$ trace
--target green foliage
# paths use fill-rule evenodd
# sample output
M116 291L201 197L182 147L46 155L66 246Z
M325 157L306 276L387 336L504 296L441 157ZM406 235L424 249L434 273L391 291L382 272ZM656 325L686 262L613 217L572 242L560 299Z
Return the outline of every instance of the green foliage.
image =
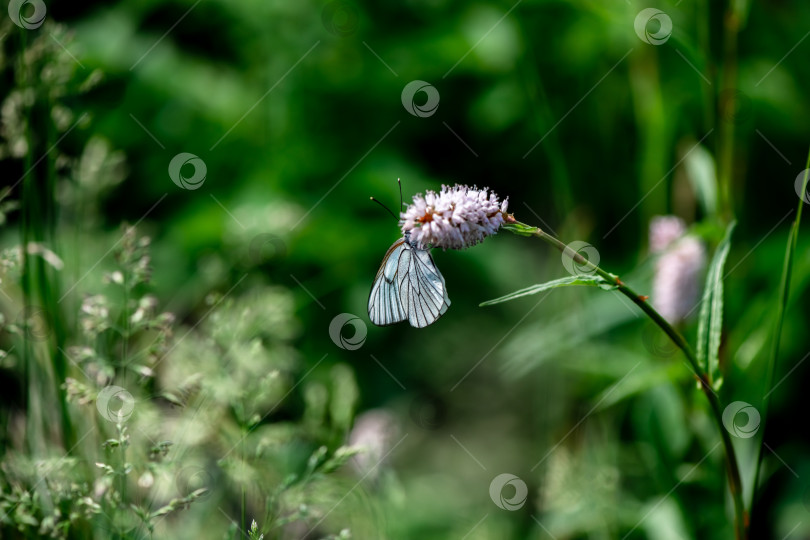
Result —
M561 278L522 289L496 299L490 300L478 305L483 306L492 305L539 293L559 287L576 286L595 286L607 290L611 290L616 288L616 284L609 282L600 276L579 275Z
M249 540L264 540L264 535L259 533L259 529L257 524L254 519L251 524L249 532Z
M723 323L723 284L725 263L730 249L731 235L737 223L733 222L727 228L725 236L717 248L708 269L701 305L697 337L697 348L696 352L699 363L709 376L709 382L715 390L719 389L723 382L722 373L720 369L719 352Z
M564 278L559 253L535 241L535 228L514 224L474 249L433 254L447 282L452 305L440 321L423 330L372 327L364 312L370 284L384 251L401 233L392 219L367 201L370 194L394 206L401 176L405 195L457 182L488 186L509 201L509 213L565 241L586 241L598 247L602 265L656 305L650 281L657 261L646 248L651 216L676 214L716 250L705 288L715 293L675 328L697 347L723 403L742 400L759 409L763 423L756 437L735 440L748 494L756 474L761 485L750 510L752 539L810 535L805 496L810 446L791 419L802 406L810 244L795 224L784 247L797 174L810 136L804 46L810 7L804 1L658 4L674 24L666 44L645 43L633 29L641 4L624 2L318 2L127 1L76 4L48 2L43 26L23 30L3 11L0 29L0 345L0 537L85 539L510 538L732 538L726 469L712 415L680 354L624 295L586 289L616 286L590 276ZM401 91L410 80L427 81L442 97L435 115L417 118L402 107ZM205 183L184 191L168 175L169 162L182 151L196 154L208 167ZM527 499L517 511L499 507L489 492L493 478L508 471L527 483ZM368 327L361 349L347 350L330 340L329 324L340 312L355 315ZM388 419L359 434L356 416L378 410ZM768 430L761 472L752 471L766 420ZM733 244L720 238L732 217L737 220ZM128 392L109 399L98 397L112 385Z

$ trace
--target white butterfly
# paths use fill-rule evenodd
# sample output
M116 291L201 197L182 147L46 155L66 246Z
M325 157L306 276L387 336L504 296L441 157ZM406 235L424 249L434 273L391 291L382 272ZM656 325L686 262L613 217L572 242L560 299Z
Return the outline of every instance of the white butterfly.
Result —
M382 326L390 325L407 319L412 327L423 328L433 323L445 313L451 302L447 293L445 281L427 249L422 249L410 243L409 233L405 233L404 237L396 241L387 251L373 283L369 297L368 310L370 319L375 325Z

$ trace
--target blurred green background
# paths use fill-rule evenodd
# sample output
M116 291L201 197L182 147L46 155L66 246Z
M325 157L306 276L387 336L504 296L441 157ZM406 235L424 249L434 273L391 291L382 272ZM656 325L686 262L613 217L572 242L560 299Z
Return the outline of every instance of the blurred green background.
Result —
M366 314L368 293L383 253L401 234L392 217L368 200L371 195L396 209L400 177L405 197L456 182L493 188L519 220L597 247L602 266L649 295L653 265L646 236L653 215L678 214L713 248L731 215L738 221L726 270L721 402L744 401L761 409L787 232L798 201L793 182L804 167L810 137L807 57L810 4L796 0L769 2L500 1L409 0L401 3L282 1L48 2L45 24L26 31L5 18L2 27L2 184L21 208L8 210L2 230L4 320L10 324L35 305L46 313L44 339L13 326L3 337L3 538L237 538L254 518L266 538L618 538L732 538L731 505L717 432L685 361L624 297L595 289L566 289L484 309L477 304L517 289L566 275L559 254L536 240L501 234L470 250L432 253L447 282L452 305L445 316L426 329L372 326ZM810 538L810 444L803 416L810 244L800 235L766 438L762 482L751 516L751 538ZM94 396L112 383L134 395L134 414L123 428L98 416ZM441 98L437 111L422 118L407 111L400 93L414 79L432 84ZM490 483L503 472L515 475L529 487L525 504L510 512L490 497ZM640 10L656 6L672 21L671 35L660 45L645 42L633 27ZM183 151L205 162L204 184L183 190L169 178L169 163ZM735 439L749 498L758 438ZM171 312L175 318L140 327L134 315L146 293L144 313ZM150 280L136 278L142 256L135 237L149 236ZM352 425L356 437L375 448L345 464ZM330 338L330 323L343 312L360 318L342 329L343 342ZM43 246L64 264L52 264L40 253L12 248L30 242ZM696 316L679 326L694 344ZM190 486L209 490L186 502Z

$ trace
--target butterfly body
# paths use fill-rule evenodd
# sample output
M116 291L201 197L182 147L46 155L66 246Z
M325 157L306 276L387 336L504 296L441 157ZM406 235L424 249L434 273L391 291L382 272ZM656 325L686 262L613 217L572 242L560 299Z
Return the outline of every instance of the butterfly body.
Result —
M423 328L433 323L445 313L450 304L444 279L435 264L429 251L411 243L407 233L389 248L384 257L371 289L368 306L369 317L375 325L384 326L407 320L412 327Z

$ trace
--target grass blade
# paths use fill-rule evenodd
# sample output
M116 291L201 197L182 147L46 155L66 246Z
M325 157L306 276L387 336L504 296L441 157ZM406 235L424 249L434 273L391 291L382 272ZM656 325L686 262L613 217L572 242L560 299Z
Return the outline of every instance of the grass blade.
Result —
M809 150L797 210L797 214L789 233L786 249L780 286L779 302L777 306L777 310L774 327L773 343L767 371L767 379L765 389L765 397L761 406L761 413L760 442L758 450L752 488L751 501L749 509L753 509L757 492L763 455L762 449L764 442L770 393L773 386L773 381L777 366L783 322L789 299L793 264L800 226L803 206L807 197L807 190L810 179L810 152Z
M600 276L572 276L561 278L544 283L531 286L492 300L483 302L478 306L485 306L492 305L539 293L554 288L570 286L596 286L609 289L615 288L615 285L608 282Z
M706 280L705 290L703 295L698 328L697 359L708 375L710 384L717 390L722 384L722 376L719 366L719 349L722 331L723 309L723 273L730 247L731 236L736 223L732 222L728 226L724 238L718 246L710 265Z

